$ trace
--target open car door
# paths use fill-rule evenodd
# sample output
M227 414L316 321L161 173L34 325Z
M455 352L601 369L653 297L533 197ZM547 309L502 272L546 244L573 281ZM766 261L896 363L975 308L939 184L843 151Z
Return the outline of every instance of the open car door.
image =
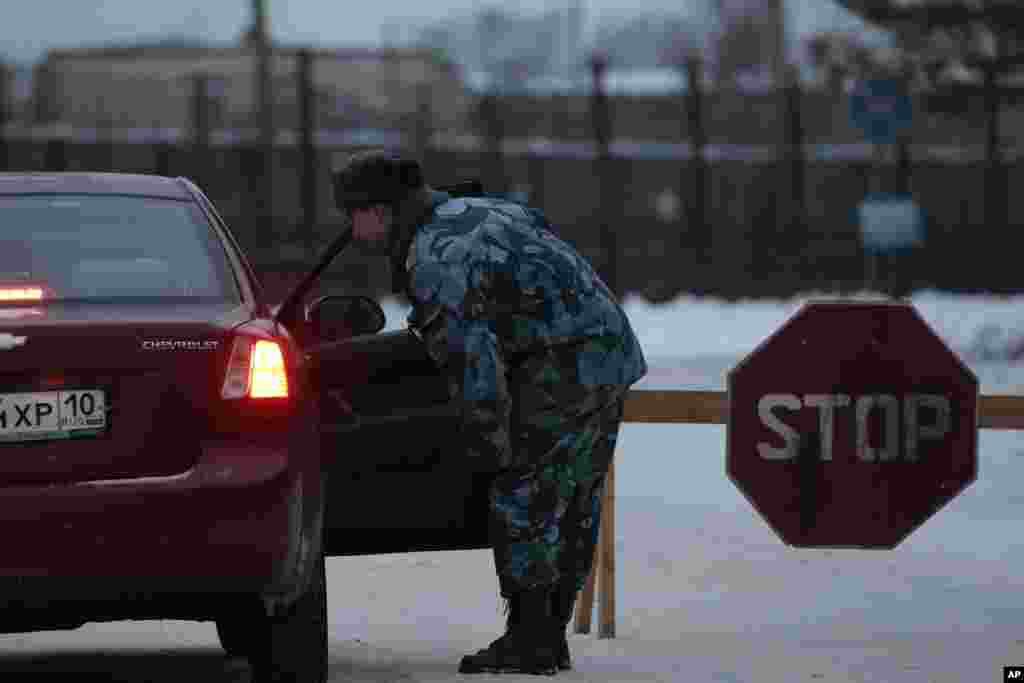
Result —
M419 341L409 330L359 336L310 350L314 376L320 387L324 460L329 461L326 536L328 555L348 555L429 550L449 550L487 547L486 510L487 476L468 472L454 439L457 415L448 396L447 383Z
M325 526L325 551L328 556L488 548L486 502L489 474L470 472L464 465L465 456L454 439L457 416L447 390L447 381L427 354L424 345L410 330L372 333L325 341L307 329L299 337L309 363L311 380L318 393L321 407L322 450L327 468L327 498ZM295 288L278 310L277 319L294 331L307 324L302 298L328 263L350 243L350 233L343 233L328 249L319 265Z

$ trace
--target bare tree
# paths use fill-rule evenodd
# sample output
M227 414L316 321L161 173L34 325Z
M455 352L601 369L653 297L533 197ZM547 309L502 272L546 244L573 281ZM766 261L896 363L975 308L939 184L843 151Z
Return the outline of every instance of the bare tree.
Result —
M914 2L891 0L837 0L840 4L873 24L892 31L900 48L923 82L932 88L942 88L958 81L979 82L993 75L1004 75L1024 67L1024 6L1017 0L918 0Z
M867 45L860 33L832 31L811 35L803 42L808 62L814 71L815 79L818 85L840 93L851 80L880 77L902 77L906 74L905 53L901 50Z
M986 225L1005 226L1007 222L1008 185L1001 154L1002 138L999 116L1003 97L1008 91L1003 77L1024 70L1024 6L1017 0L918 0L914 3L894 0L838 0L841 4L871 22L894 31L922 79L937 94L929 108L940 108L953 115L964 116L971 114L971 104L979 99L970 95L982 95L986 130L985 207Z

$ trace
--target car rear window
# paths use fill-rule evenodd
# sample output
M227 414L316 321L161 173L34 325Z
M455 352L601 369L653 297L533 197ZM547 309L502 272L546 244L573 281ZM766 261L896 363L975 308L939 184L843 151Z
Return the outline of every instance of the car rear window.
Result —
M237 302L241 298L221 241L198 206L189 201L131 196L90 195L0 196L0 288L28 282L46 287L48 299L75 300L145 298Z

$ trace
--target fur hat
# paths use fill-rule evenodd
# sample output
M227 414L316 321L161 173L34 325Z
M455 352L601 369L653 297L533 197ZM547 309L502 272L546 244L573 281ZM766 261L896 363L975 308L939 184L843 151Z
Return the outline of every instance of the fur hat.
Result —
M334 197L337 207L345 212L377 204L392 204L403 199L413 192L425 186L421 167L418 161L393 153L375 150L355 154L339 169L333 174Z

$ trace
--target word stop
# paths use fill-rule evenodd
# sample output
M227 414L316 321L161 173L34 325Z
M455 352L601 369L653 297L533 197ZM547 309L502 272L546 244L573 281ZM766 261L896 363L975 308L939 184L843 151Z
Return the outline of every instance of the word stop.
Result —
M944 438L951 430L951 410L949 397L933 394L909 394L900 402L894 395L860 395L852 405L856 429L856 457L863 462L884 462L900 460L901 425L902 426L903 460L914 463L918 460L918 447L921 440L938 440ZM790 460L797 457L802 436L775 413L780 409L798 411L804 408L818 409L821 460L830 462L833 458L834 428L837 414L849 413L840 409L851 407L851 396L842 394L809 394L802 397L792 394L769 394L762 397L757 404L758 415L763 425L783 438L785 445L779 448L763 442L757 444L757 451L763 459L774 461ZM868 418L873 410L882 410L883 424L883 442L877 449L868 443ZM935 421L925 425L920 418L924 408L934 411Z

